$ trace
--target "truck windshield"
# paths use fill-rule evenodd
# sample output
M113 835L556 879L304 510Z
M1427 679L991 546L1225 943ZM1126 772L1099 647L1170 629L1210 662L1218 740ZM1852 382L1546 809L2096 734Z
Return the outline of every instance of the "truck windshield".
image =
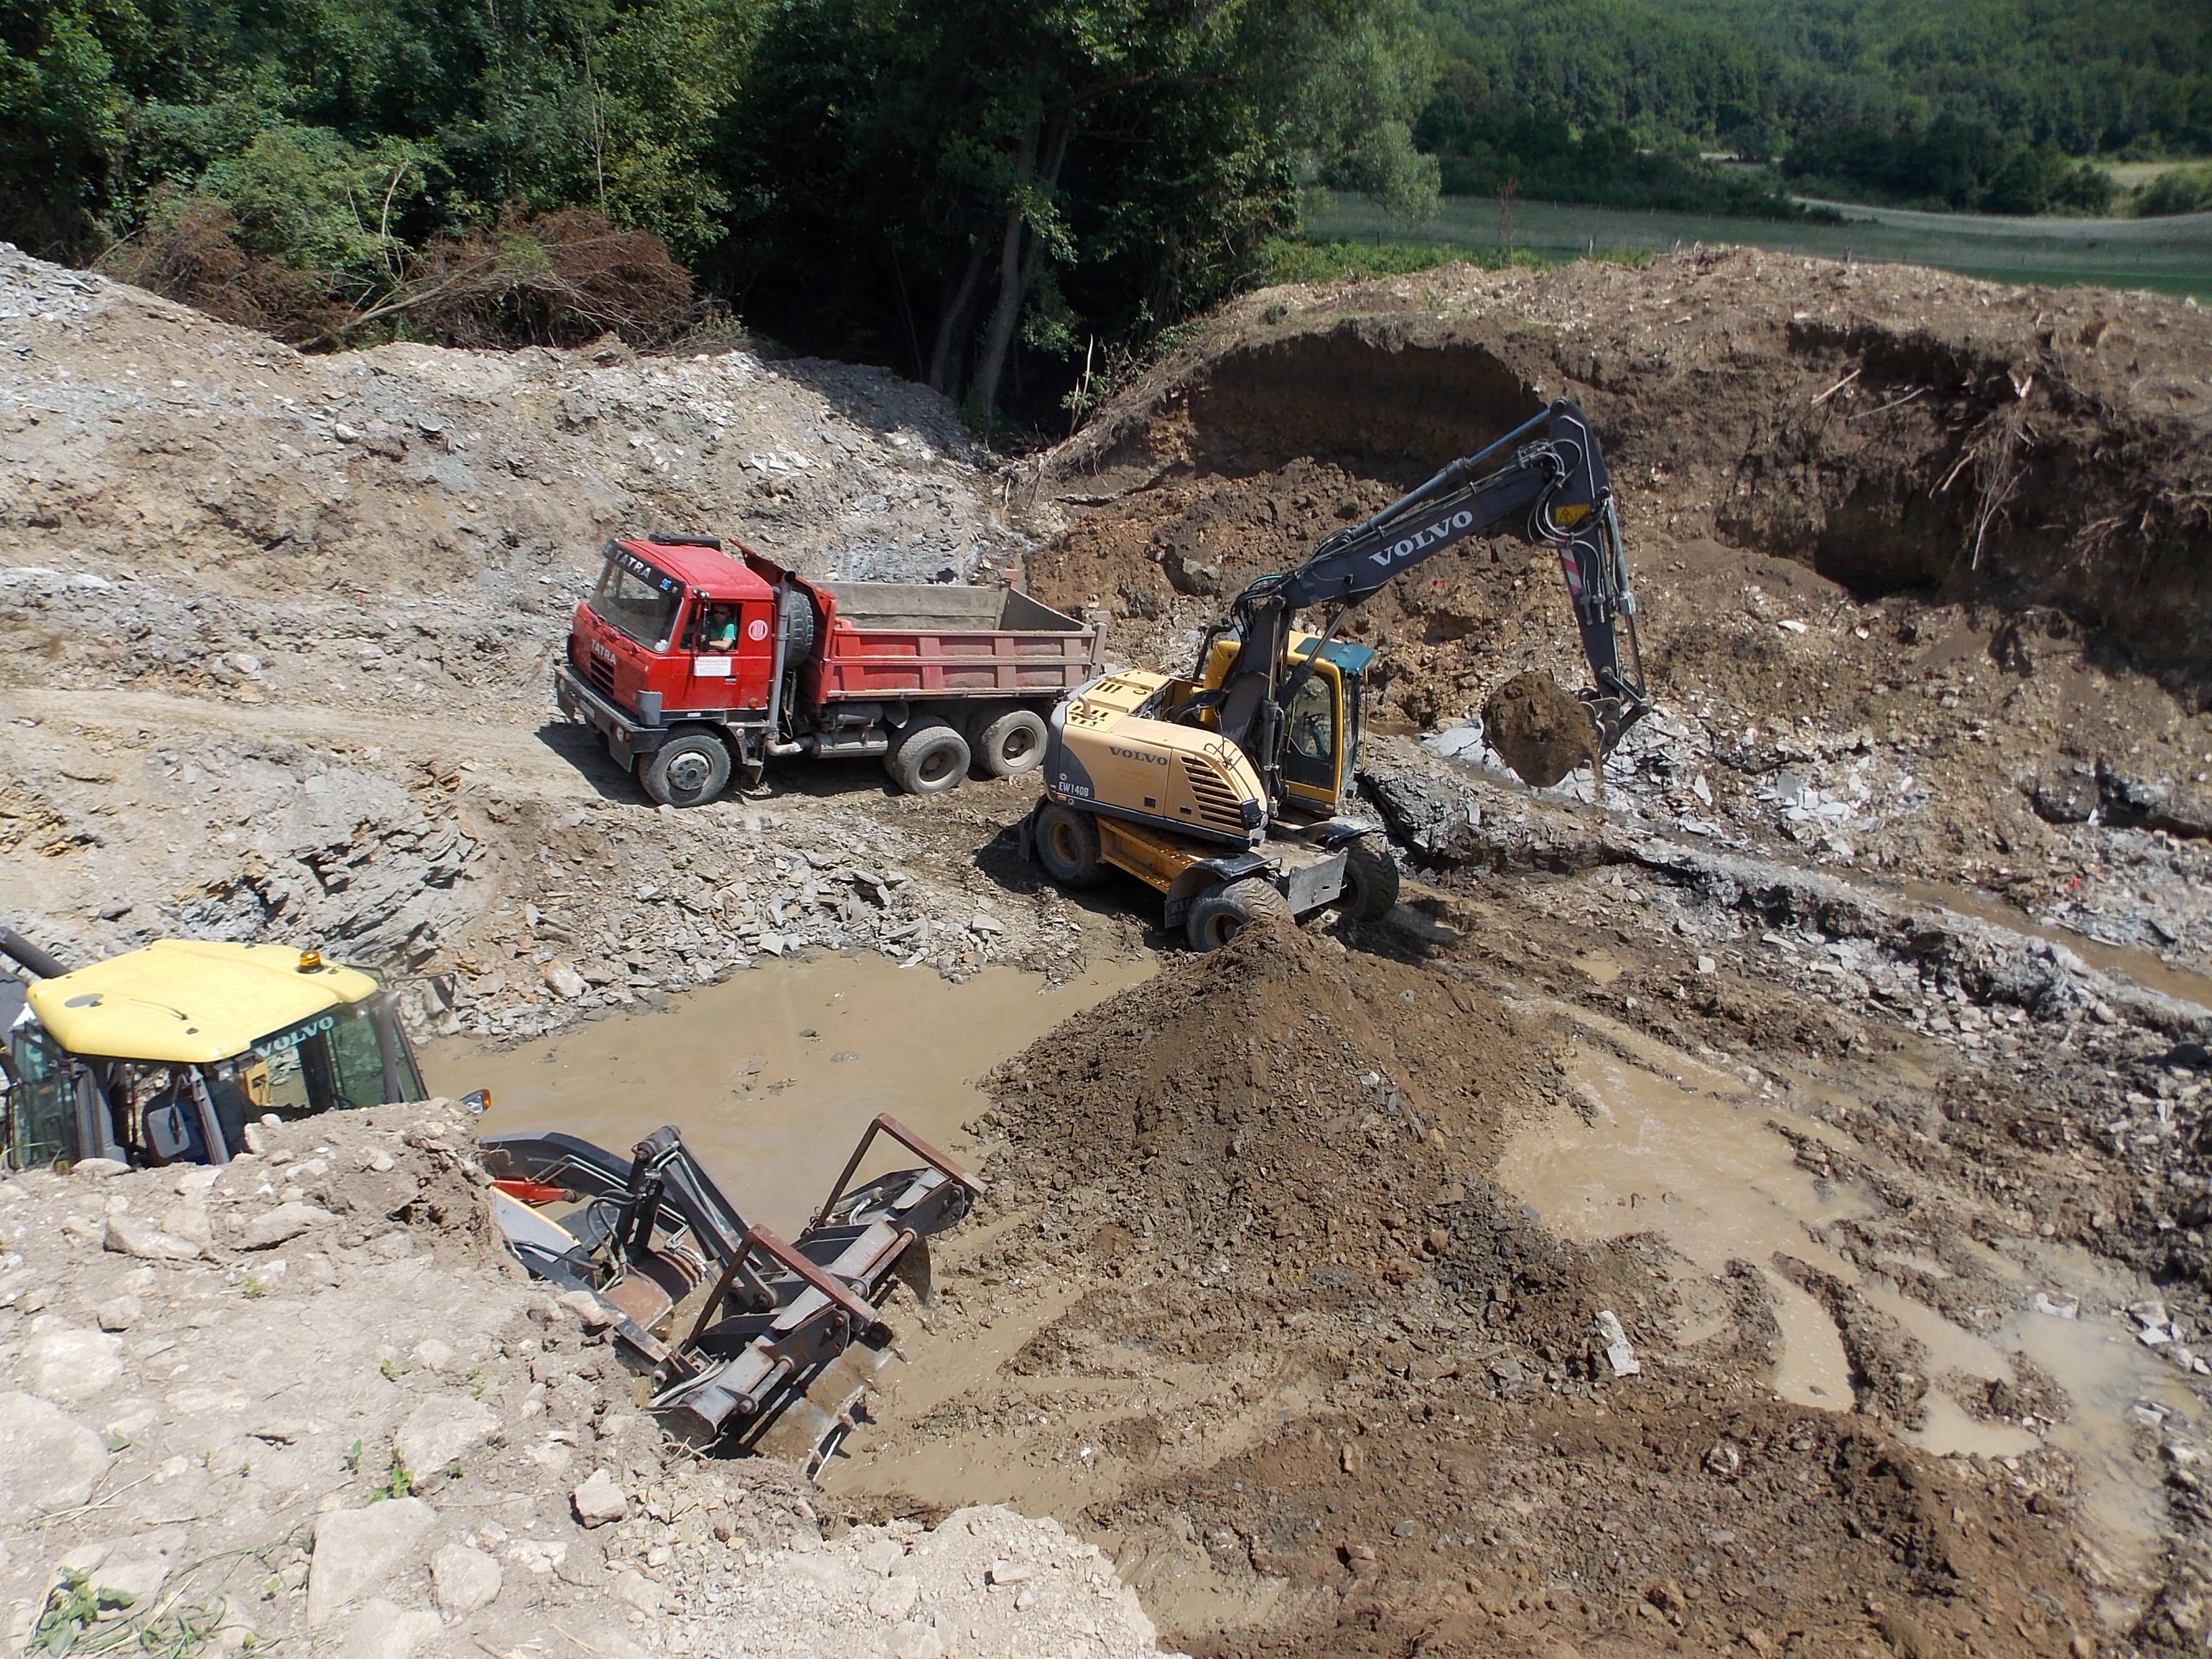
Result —
M618 550L610 556L598 586L589 603L595 614L634 641L654 648L663 647L671 638L673 623L683 596L683 586L672 578L631 556Z

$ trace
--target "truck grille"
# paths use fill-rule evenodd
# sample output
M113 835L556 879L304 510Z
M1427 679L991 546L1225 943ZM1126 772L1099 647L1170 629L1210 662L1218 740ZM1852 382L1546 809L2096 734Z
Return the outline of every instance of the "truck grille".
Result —
M611 698L614 688L614 664L590 655L586 662L587 677L594 686Z
M1196 804L1198 819L1208 827L1240 836L1247 833L1241 811L1241 797L1210 763L1186 754L1180 758Z

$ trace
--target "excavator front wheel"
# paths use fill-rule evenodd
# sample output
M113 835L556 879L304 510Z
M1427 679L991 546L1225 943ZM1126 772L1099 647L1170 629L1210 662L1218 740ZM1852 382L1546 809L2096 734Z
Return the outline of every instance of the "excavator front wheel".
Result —
M1362 836L1352 842L1346 848L1346 886L1340 907L1343 918L1355 923L1380 920L1398 903L1401 885L1400 871L1388 851L1375 836Z
M1074 889L1094 887L1103 882L1109 871L1103 857L1100 833L1091 816L1064 804L1048 802L1039 813L1036 825L1036 846L1038 860L1056 884Z
M1223 947L1250 924L1268 919L1289 921L1292 914L1288 899L1271 882L1252 876L1212 890L1194 902L1188 913L1186 930L1192 950L1203 954Z

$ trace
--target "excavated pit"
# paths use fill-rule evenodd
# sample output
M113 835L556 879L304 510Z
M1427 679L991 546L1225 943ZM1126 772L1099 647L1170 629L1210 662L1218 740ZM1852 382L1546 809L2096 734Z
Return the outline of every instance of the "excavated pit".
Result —
M647 513L734 527L850 574L853 549L968 566L1030 532L1037 596L1113 610L1116 660L1175 666L1230 594L1565 392L1589 410L1613 464L1659 709L1606 764L1531 793L1490 766L1512 721L1477 714L1515 674L1582 684L1553 562L1515 541L1457 548L1362 608L1349 629L1382 651L1364 781L1408 866L1405 905L1364 934L1255 934L1091 1007L991 1076L975 1139L992 1196L936 1253L940 1301L893 1310L903 1361L822 1482L824 1514L899 1522L988 1500L1060 1516L1105 1548L1169 1636L1198 1655L2203 1651L2212 1534L2193 1481L2205 1448L2211 1016L2186 1004L2212 970L2212 722L2206 721L2206 319L2167 301L1707 253L1541 274L1456 272L1244 300L1013 489L963 469L951 412L859 372L402 352L405 408L356 359L302 361L98 284L22 332L37 354L11 417L27 458L6 580L16 793L0 835L42 935L90 954L161 931L315 936L404 975L459 1090L498 1073L495 1112L565 1120L612 1144L675 1120L770 1214L815 1189L869 1110L893 1104L949 1131L977 1101L968 1075L1043 1028L1004 975L914 995L888 957L960 980L1015 963L1061 982L1128 957L1158 900L1126 882L1072 902L1040 884L1005 833L1032 797L977 781L948 800L885 797L874 768L777 772L771 798L670 816L543 715L543 674L599 534ZM808 465L842 409L865 465ZM291 571L313 586L250 609L235 585ZM380 510L398 540L348 540Z

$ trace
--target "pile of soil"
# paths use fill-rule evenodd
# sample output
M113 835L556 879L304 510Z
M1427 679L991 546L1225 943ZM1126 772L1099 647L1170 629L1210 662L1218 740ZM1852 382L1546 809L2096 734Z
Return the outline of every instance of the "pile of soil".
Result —
M1441 966L1346 952L1335 943L1289 928L1247 931L1225 951L1174 963L1146 985L1091 1010L990 1079L1001 1194L1042 1192L1071 1219L1025 1243L1027 1227L987 1256L982 1284L1036 1276L1089 1287L1013 1357L1025 1406L1105 1376L1146 1380L1196 1362L1218 1376L1272 1380L1274 1395L1225 1456L1193 1462L1174 1419L1131 1411L1080 1430L1088 1445L1152 1471L1092 1504L1083 1517L1164 1624L1164 1633L1192 1653L1462 1654L1537 1651L1548 1643L1595 1641L1598 1651L1711 1650L1741 1639L1753 1651L1847 1652L1855 1641L1929 1652L1972 1634L1976 1652L2061 1653L2095 1620L2063 1566L2068 1540L2015 1492L1962 1487L1867 1416L1814 1413L1779 1402L1767 1390L1776 1327L1758 1272L1741 1263L1700 1294L1729 1311L1722 1335L1676 1347L1664 1249L1645 1236L1595 1244L1562 1241L1486 1179L1504 1135L1563 1085L1550 1027L1504 1006L1449 961ZM1623 1372L1605 1354L1601 1314L1620 1322L1636 1349L1637 1370ZM1238 1386L1235 1403L1261 1395L1267 1382Z

